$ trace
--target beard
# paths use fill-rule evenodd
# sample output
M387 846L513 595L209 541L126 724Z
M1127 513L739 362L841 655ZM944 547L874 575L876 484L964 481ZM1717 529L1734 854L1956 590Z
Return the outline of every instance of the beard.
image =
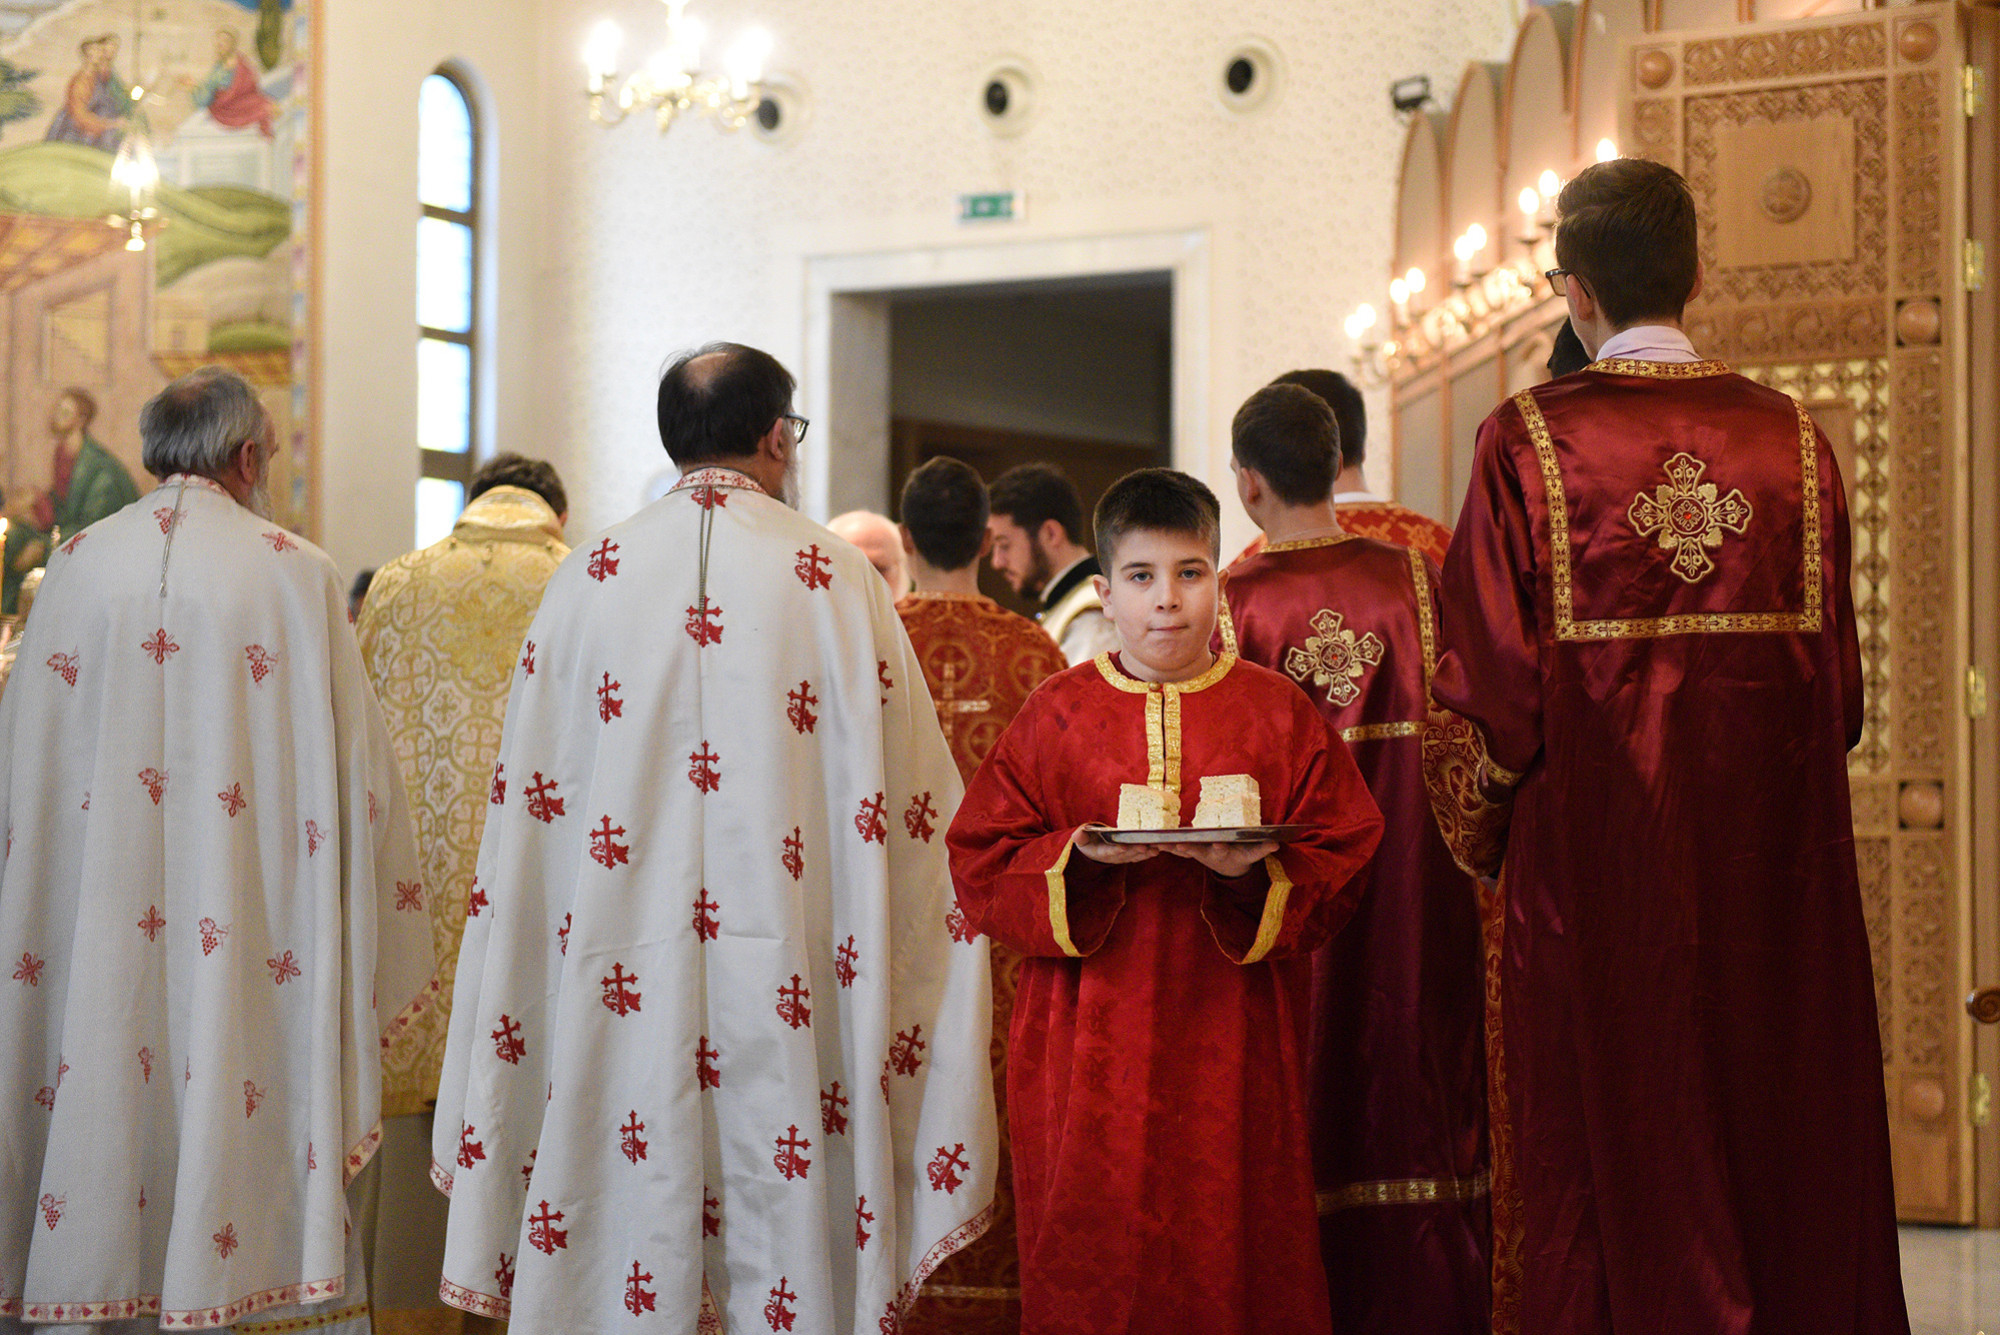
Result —
M1030 540L1030 562L1018 592L1023 596L1032 599L1040 599L1050 583L1054 573L1053 564L1044 546L1037 537Z
M800 462L798 452L794 450L788 460L783 478L781 482L779 499L786 507L797 510L799 505L800 481Z
M275 522L274 506L269 486L269 473L267 468L260 475L253 485L246 504L248 509L259 518L269 522Z

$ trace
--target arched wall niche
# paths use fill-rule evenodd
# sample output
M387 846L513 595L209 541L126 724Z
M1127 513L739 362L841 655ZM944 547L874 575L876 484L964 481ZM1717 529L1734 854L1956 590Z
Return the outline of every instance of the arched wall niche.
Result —
M1448 118L1440 112L1420 112L1412 118L1405 139L1400 172L1397 212L1397 244L1393 272L1403 274L1414 267L1423 271L1427 279L1425 291L1411 299L1412 310L1428 309L1437 300L1449 275L1439 267L1439 257L1447 252L1447 198L1444 165L1444 138L1448 130Z
M1655 0L1652 31L1665 31L1726 26L1747 21L1750 0Z
M1646 6L1644 0L1584 0L1579 10L1574 43L1571 163L1589 162L1600 139L1621 140L1620 113L1629 59L1625 45L1640 40L1646 33Z
M1524 188L1535 188L1544 170L1570 175L1573 139L1570 41L1576 15L1575 5L1563 4L1535 10L1521 26L1506 77L1503 113L1505 164L1501 194L1504 241L1496 242L1492 256L1528 255L1533 243L1524 241L1524 219L1516 204Z
M1450 242L1474 224L1484 227L1489 238L1483 261L1492 262L1504 233L1500 191L1504 162L1502 158L1501 105L1507 66L1498 62L1469 63L1454 100L1444 158L1446 188L1446 232L1435 271L1447 277L1451 274Z

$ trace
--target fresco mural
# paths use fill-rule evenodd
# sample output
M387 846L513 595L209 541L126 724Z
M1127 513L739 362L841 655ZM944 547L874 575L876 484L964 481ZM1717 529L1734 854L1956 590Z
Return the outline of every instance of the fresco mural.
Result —
M306 389L309 185L308 85L311 30L308 0L9 0L0 23L0 509L7 521L0 614L14 614L22 576L45 561L49 547L151 486L140 464L136 421L142 404L171 379L209 362L229 366L254 384L277 424L280 442L271 489L280 523L309 532L315 501Z

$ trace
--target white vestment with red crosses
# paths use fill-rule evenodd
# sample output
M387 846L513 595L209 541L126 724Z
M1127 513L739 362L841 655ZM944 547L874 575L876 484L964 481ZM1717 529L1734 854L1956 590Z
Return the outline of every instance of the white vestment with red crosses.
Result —
M110 1322L104 1329L205 1329L276 1317L366 1319L365 1286L350 1270L345 1187L379 1142L380 1049L435 996L431 945L402 780L345 615L344 586L324 553L249 512L213 483L181 476L74 537L54 554L0 712L0 803L7 843L0 895L0 1325Z
M860 552L727 469L693 473L660 501L576 550L550 581L514 679L459 969L435 1126L433 1177L452 1197L442 1295L454 1306L511 1320L516 1334L710 1326L805 1335L891 1332L926 1275L988 1224L997 1128L988 1062L990 987L986 941L955 939L944 835L962 786L889 590Z

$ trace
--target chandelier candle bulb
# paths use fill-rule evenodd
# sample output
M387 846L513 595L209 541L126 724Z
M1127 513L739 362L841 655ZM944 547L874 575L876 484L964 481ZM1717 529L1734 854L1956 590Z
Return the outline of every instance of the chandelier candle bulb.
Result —
M617 24L609 20L602 20L594 27L584 49L583 57L591 82L591 92L601 93L604 87L616 77L618 65L618 52L622 42L622 34Z
M1542 197L1534 187L1523 187L1516 202L1522 215L1522 226L1520 238L1524 245L1532 246L1539 235L1537 223L1542 206Z
M1617 159L1620 155L1617 144L1609 138L1600 139L1596 147L1596 158L1598 162L1605 162Z

